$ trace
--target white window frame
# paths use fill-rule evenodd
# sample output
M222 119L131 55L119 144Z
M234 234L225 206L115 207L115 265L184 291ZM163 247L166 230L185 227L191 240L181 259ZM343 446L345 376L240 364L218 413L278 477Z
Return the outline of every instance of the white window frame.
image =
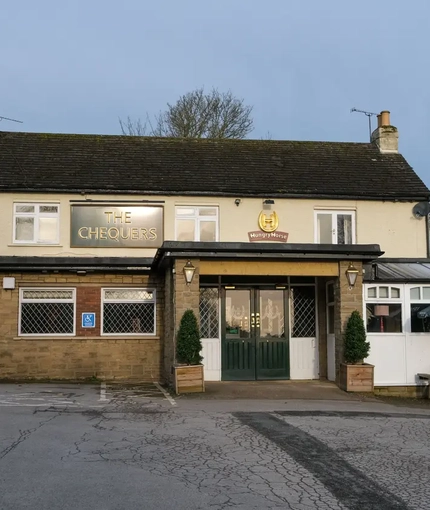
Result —
M13 244L29 244L52 245L59 245L60 220L60 204L57 202L14 202L13 207ZM34 218L34 225L33 240L16 240L16 217L30 217ZM40 218L57 218L57 233L56 240L54 241L39 239L39 230L40 232L39 221ZM57 213L40 213L40 207L44 206L53 207L57 207ZM23 206L34 207L34 212L17 212L17 206Z
M363 286L363 316L366 332L367 335L390 336L404 336L407 331L406 325L409 321L410 313L406 313L405 301L404 296L405 288L403 284L387 283L378 284L370 283ZM402 331L394 333L388 332L367 332L367 304L401 304L401 312L402 322L401 321ZM379 288L388 288L388 297L380 297ZM371 288L376 288L376 297L368 297L368 290ZM399 297L391 298L392 290L393 288L399 290Z
M318 215L320 214L331 215L332 221L332 244L338 245L337 218L338 215L351 215L351 226L352 244L357 244L356 235L356 210L346 210L324 209L314 209L314 242L317 244L321 244L318 240L319 235L318 228Z
M145 336L146 337L153 337L157 335L157 312L156 289L152 288L134 287L107 287L101 289L101 335L103 336L116 337L121 336L134 337L138 336L139 337ZM135 333L104 333L104 303L153 303L154 309L154 331L151 333L143 333L139 332ZM105 291L140 291L151 292L153 297L147 300L123 299L105 299Z
M76 288L56 287L24 287L19 289L19 306L18 329L18 336L23 337L67 337L76 336ZM22 309L22 303L73 303L73 333L21 333ZM40 291L44 292L49 291L72 291L72 298L68 299L52 299L48 298L38 299L24 299L23 295L25 291Z
M186 220L194 220L195 224L194 234L194 241L200 241L200 223L203 221L210 221L215 222L215 242L219 242L219 207L214 205L176 205L175 208L175 240L179 239L178 238L178 232L177 223L179 219ZM216 209L216 215L212 216L199 216L199 209ZM194 213L191 215L178 215L177 211L182 209L194 209Z
M407 332L412 335L419 335L417 336L426 335L430 335L430 332L412 332L412 321L411 304L428 304L430 307L430 298L425 299L422 297L423 293L423 287L430 288L430 284L420 283L422 284L410 284L406 285L405 296L405 308L407 311ZM410 296L411 289L420 288L420 299L412 299Z

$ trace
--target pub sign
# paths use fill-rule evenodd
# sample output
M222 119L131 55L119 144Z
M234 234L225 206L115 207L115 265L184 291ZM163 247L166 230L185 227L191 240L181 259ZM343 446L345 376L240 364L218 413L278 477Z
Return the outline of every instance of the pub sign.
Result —
M131 205L84 205L71 205L71 247L123 248L159 248L163 242L163 206Z

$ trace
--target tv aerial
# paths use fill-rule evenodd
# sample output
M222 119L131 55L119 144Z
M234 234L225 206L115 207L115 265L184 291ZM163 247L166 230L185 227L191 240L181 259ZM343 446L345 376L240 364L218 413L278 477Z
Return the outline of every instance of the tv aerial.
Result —
M2 116L0 116L0 123L3 120L19 123L23 123L23 121L18 120Z
M369 138L371 142L371 135L372 131L371 122L371 118L372 116L376 116L379 114L372 112L366 111L354 108L351 108L350 112L352 113L356 112L357 113L361 113L367 116L368 117L369 133Z

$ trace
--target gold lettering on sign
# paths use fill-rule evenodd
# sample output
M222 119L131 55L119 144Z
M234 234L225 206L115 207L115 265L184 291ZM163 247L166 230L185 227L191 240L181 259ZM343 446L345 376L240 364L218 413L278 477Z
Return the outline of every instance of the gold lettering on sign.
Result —
M98 239L98 229L96 226L93 230L90 226L88 229L88 238L91 239L93 235L94 237L94 239Z
M125 229L121 227L120 231L121 239L125 239L123 240L129 239L130 235L130 230L129 228Z
M78 234L80 238L84 239L88 239L87 230L88 232L88 227L82 227L78 230ZM86 233L84 236L84 231L86 231Z
M123 224L123 223L127 224L131 224L132 222L131 216L131 212L121 212L109 211L105 211L104 214L107 215L107 223L110 224L111 222L115 224L118 223Z
M107 232L108 234L109 239L116 240L118 242L120 233L118 228L114 227L110 227Z
M109 241L115 241L119 245L131 246L141 244L148 245L159 238L159 233L157 227L150 227L151 223L147 226L142 226L142 219L138 214L133 222L133 210L128 210L112 207L112 210L104 210L94 216L99 219L93 220L93 224L89 226L76 226L76 241L84 240L90 245L99 246L111 246L116 243L109 243ZM97 220L101 225L94 224ZM153 224L160 220L156 219ZM162 228L160 232L162 236ZM86 245L81 241L82 245ZM149 219L148 222L153 220Z
M274 211L267 215L264 211L261 211L258 220L258 224L261 230L265 232L274 232L278 227L279 223L279 219L277 213Z

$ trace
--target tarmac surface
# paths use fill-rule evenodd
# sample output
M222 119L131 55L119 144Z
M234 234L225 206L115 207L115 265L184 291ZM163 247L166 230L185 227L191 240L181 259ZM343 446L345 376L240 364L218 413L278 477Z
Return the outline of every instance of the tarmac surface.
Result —
M0 386L0 510L86 509L103 510L235 509L240 510L284 509L301 510L326 509L380 510L403 509L430 510L430 409L392 405L375 398L346 394L332 386L303 383L303 395L319 396L318 400L300 396L300 385L251 385L250 393L261 398L238 398L236 392L246 393L239 385L225 386L224 393L208 388L208 399L203 396L172 397L161 388L153 385L133 385L28 384Z

